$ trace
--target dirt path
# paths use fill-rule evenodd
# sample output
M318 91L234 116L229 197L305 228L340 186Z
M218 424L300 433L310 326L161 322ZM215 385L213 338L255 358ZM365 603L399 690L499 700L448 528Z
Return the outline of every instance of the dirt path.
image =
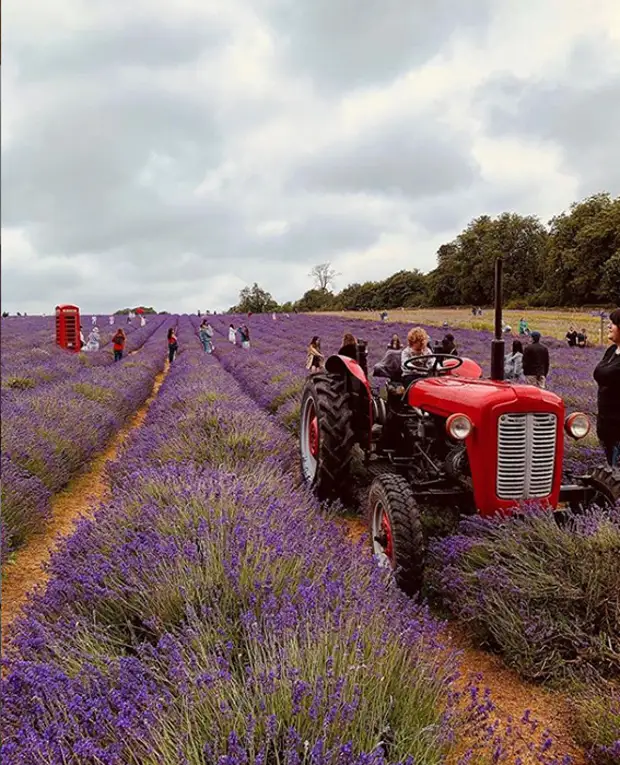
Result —
M105 464L115 458L120 447L134 429L141 425L168 371L168 365L157 375L149 398L121 429L107 446L105 451L91 462L88 471L72 480L65 489L52 499L52 519L39 534L34 535L17 553L13 561L2 568L1 624L3 646L8 629L26 601L29 593L36 585L44 584L46 579L43 567L61 538L71 534L78 518L90 515L96 502L106 499L108 488L105 476Z
M530 710L531 718L538 722L537 731L531 739L538 742L543 731L548 730L554 742L551 752L558 757L572 755L575 765L586 765L584 751L576 743L572 735L572 718L569 701L566 695L523 681L516 672L506 667L500 657L476 647L466 629L455 623L447 625L448 643L461 653L462 687L466 686L468 680L479 674L483 677L478 684L481 689L489 688L496 711L496 717L500 724L500 729L505 730L511 719L518 723L526 710ZM361 518L347 517L340 520L346 528L347 534L354 542L358 542L367 532L367 526Z

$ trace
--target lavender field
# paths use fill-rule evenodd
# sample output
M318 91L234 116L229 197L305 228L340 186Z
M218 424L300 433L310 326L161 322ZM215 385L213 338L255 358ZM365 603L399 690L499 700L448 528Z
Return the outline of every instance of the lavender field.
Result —
M166 328L178 328L179 352L141 426L134 430L106 471L112 497L52 554L47 585L36 593L10 631L4 658L1 758L7 763L137 763L337 765L468 763L577 763L525 709L503 725L482 680L464 678L460 654L448 642L445 626L427 603L415 603L396 590L368 553L368 540L353 544L331 509L322 507L299 485L296 436L307 343L317 333L326 352L336 352L346 329L368 340L371 364L380 359L393 331L404 337L409 327L320 316L252 316L250 350L228 343L228 326L242 317L210 317L216 331L214 355L205 354L197 337L198 317L158 317L128 336L134 353L114 365L105 346L97 359L59 352L51 341L51 319L2 320L2 516L4 556L21 544L49 516L50 498L79 472L147 398L164 363ZM578 528L563 528L554 555L572 544L574 575L552 607L557 611L572 597L571 617L579 620L583 672L571 673L571 682L582 683L574 697L581 744L593 762L613 763L620 754L620 696L615 702L620 654L617 562L620 517L593 515ZM535 650L520 674L557 654L562 667L569 631L544 622L550 600L530 592L528 575L502 591L509 567L495 581L488 567L478 571L467 554L498 531L485 523L437 544L435 572L450 570L451 576L435 577L436 594L464 606L458 618L488 624L478 610L481 586L498 598L512 597L502 616L505 633L511 610L520 613ZM595 389L591 375L601 349L570 350L551 339L552 367L548 386L564 398L569 409L594 413ZM539 537L509 528L499 539L506 559L522 548L536 578L549 519L530 517ZM455 329L457 346L488 370L489 333ZM601 461L599 446L591 438L568 451L567 470L578 470ZM588 609L604 604L608 615L593 628ZM594 560L601 569L595 580L579 578ZM442 329L428 328L432 339L441 339Z

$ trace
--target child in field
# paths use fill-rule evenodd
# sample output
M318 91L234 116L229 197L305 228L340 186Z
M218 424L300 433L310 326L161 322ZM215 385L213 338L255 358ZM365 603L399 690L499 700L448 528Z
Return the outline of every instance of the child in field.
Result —
M178 342L177 337L173 328L169 328L167 336L168 350L168 357L169 363L173 363L175 357L178 350Z
M124 330L120 327L115 334L112 340L113 344L114 358L114 362L122 360L126 340L126 336Z

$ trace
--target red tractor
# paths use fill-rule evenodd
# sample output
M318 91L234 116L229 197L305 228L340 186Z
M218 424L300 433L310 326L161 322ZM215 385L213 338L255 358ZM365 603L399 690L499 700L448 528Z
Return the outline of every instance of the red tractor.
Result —
M383 564L392 567L398 586L411 595L417 592L422 585L425 545L419 508L458 507L461 513L487 516L511 512L524 502L536 502L554 510L562 505L612 504L620 499L620 470L603 466L562 486L564 432L573 439L585 438L591 428L587 415L578 412L565 417L564 401L555 394L530 385L517 385L503 381L503 342L501 338L501 306L497 306L491 380L483 380L480 365L469 359L439 354L409 359L404 370L389 374L383 395L373 392L367 376L365 342L358 343L358 360L336 355L327 358L325 372L308 376L302 396L300 438L301 466L304 480L321 499L345 498L355 480L351 469L355 452L360 450L371 482L368 501L368 521L374 553ZM501 293L501 269L499 265L496 296ZM375 367L375 375L386 376L385 369Z

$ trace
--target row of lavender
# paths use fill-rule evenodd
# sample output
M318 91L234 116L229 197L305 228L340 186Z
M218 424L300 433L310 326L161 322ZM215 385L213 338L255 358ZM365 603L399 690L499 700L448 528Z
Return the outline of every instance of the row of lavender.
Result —
M201 351L189 320L180 319L180 351L141 428L130 438L109 471L114 499L86 521L52 558L48 590L37 596L15 628L3 679L3 762L10 763L186 765L256 763L365 765L402 762L421 764L515 762L524 747L516 723L505 737L494 727L491 700L474 686L456 693L456 657L441 643L441 624L389 586L381 569L346 540L341 530L322 516L313 499L297 486L292 469L294 447L289 436L247 396L215 360ZM551 744L544 736L532 752L540 763L558 762L548 751Z
M100 335L100 351L91 353L68 353L55 344L53 317L29 317L25 319L10 318L3 320L2 331L1 375L3 400L14 391L18 394L75 375L92 366L105 366L113 363L112 337L116 328L108 326L103 328ZM158 316L153 318L142 328L136 320L131 324L122 326L127 335L126 352L131 353L139 349L162 324L166 318Z
M305 365L306 349L313 335L321 336L323 354L337 353L344 333L349 332L368 341L370 369L382 357L393 333L397 333L403 341L410 326L398 323L385 323L317 315L294 315L288 318L279 315L275 321L267 314L250 317L218 316L212 318L212 324L217 333L216 354L226 369L232 372L252 397L287 426L296 429L299 415L299 397L306 375ZM544 338L550 350L551 366L547 387L563 398L568 411L583 411L596 418L596 387L592 374L601 354L601 349L573 349L552 338ZM491 336L488 332L457 328L452 330L460 353L476 360L488 375ZM565 469L578 472L601 462L604 457L593 433L581 442L567 442ZM225 341L231 321L235 326L244 322L250 326L252 349L247 353ZM426 330L434 341L440 340L444 332L441 328L426 326Z
M51 510L51 497L68 483L107 442L123 423L146 399L151 391L156 374L162 370L165 362L165 341L166 325L160 323L140 352L113 366L87 367L61 381L51 382L33 389L3 391L2 402L1 464L2 476L2 561L49 518Z

